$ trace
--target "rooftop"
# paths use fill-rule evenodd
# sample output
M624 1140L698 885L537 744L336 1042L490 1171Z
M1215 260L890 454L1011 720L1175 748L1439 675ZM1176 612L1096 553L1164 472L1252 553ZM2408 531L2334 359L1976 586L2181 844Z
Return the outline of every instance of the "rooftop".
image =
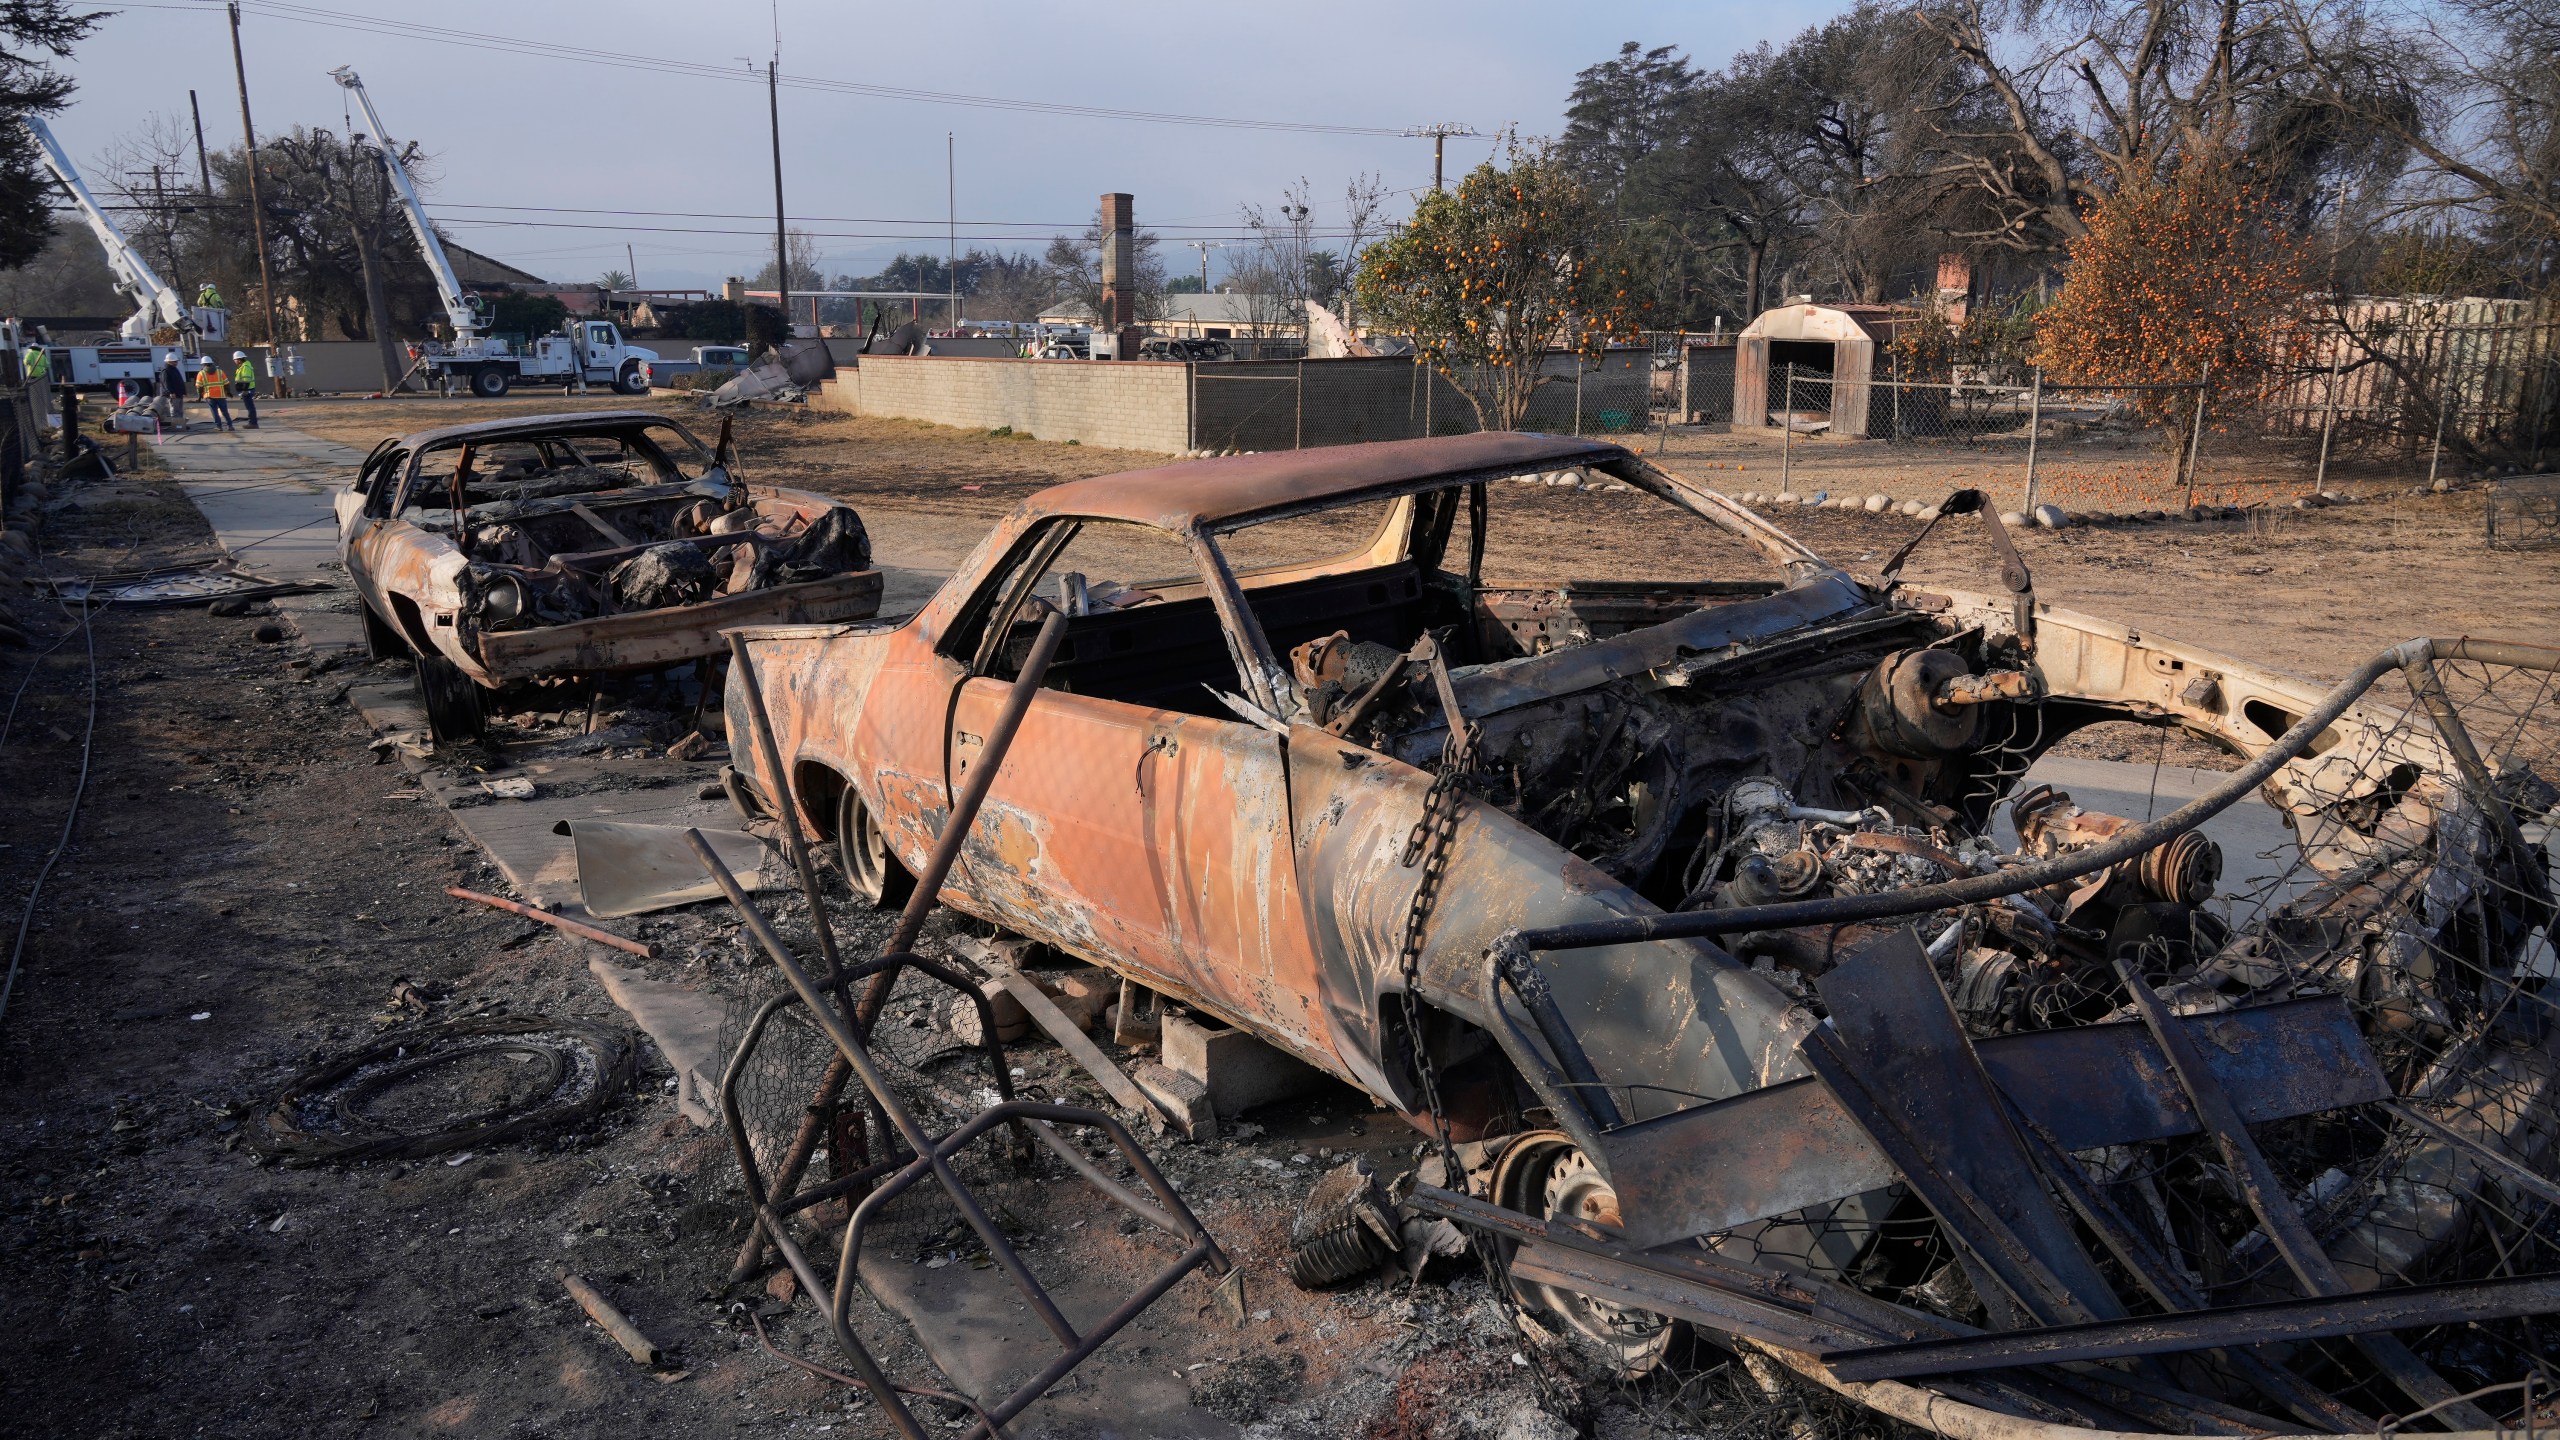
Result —
M1185 294L1165 295L1162 319L1169 322L1226 325L1250 325L1288 317L1297 307L1289 298L1241 293ZM1038 319L1051 323L1091 322L1096 312L1082 301L1068 300L1041 312Z

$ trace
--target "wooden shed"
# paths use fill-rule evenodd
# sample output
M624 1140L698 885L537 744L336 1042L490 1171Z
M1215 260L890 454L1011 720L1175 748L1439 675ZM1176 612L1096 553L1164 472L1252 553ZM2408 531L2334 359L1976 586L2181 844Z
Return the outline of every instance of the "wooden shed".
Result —
M1739 334L1733 363L1735 428L1771 428L1782 412L1790 412L1798 432L1826 429L1836 437L1864 438L1868 432L1868 401L1879 349L1889 343L1901 326L1918 319L1918 312L1899 306L1859 304L1827 305L1798 304L1771 309L1758 316ZM1791 406L1786 392L1789 365L1795 378Z

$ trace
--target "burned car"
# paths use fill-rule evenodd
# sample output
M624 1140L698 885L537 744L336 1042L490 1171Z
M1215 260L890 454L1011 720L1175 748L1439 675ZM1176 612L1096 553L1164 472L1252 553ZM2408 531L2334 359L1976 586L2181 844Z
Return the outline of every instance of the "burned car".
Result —
M2550 988L2557 651L2481 641L2410 641L2330 689L2049 605L1979 494L1959 492L1930 525L1981 525L2001 564L1980 593L1902 583L1909 547L1864 579L1831 565L1742 507L1609 443L1489 434L1200 461L1053 486L1003 520L922 612L902 624L760 627L742 636L761 706L731 676L731 733L767 714L783 774L750 757L743 797L831 838L858 889L891 903L924 866L1043 624L1064 627L941 898L1255 1035L1402 1112L1434 1145L1393 1203L1468 1226L1538 1322L1631 1374L1661 1363L1682 1324L1942 1434L2018 1440L2034 1429L2230 1433L2371 1431L2389 1414L2475 1430L2526 1407L2560 1288L2560 1039ZM2066 735L2107 720L2185 729L2239 764L2204 796L2154 820L2102 812L2026 775ZM1587 543L1643 551L1642 578L1576 580L1544 535L1506 541L1507 482L1570 473L1627 488ZM2198 827L2244 802L2282 821L2283 854L2226 856ZM1312 1214L1300 1230L1329 1248L1292 1272L1355 1273L1369 1242Z
M882 586L859 515L843 503L807 492L749 485L737 472L726 425L714 452L676 421L647 411L608 411L526 417L430 430L380 441L336 503L343 561L360 598L375 658L413 657L431 726L439 739L473 738L484 726L484 693L524 682L659 668L724 653L719 631L737 625L854 619L876 612Z

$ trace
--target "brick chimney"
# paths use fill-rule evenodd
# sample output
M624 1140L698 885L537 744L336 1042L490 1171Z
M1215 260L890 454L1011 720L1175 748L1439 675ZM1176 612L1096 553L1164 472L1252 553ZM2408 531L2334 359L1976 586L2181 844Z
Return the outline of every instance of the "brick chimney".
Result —
M1136 259L1134 249L1133 195L1115 192L1101 195L1100 218L1103 240L1101 252L1101 305L1095 328L1101 333L1116 334L1135 324Z
M1946 252L1938 258L1936 288L1937 298L1950 323L1961 325L1967 317L1972 285L1972 267L1968 258L1960 252Z

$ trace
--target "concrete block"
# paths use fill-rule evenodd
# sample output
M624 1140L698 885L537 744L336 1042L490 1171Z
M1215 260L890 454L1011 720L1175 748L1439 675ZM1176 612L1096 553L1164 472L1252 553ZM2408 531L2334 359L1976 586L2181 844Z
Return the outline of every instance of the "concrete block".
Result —
M1140 1063L1130 1070L1131 1079L1145 1092L1175 1129L1194 1142L1204 1142L1215 1139L1217 1118L1209 1090L1195 1077L1176 1072L1163 1065L1151 1061Z
M1241 1030L1187 1012L1168 1010L1162 1020L1162 1052L1166 1066L1203 1084L1218 1116L1233 1116L1258 1106L1311 1092L1327 1082L1324 1073Z

